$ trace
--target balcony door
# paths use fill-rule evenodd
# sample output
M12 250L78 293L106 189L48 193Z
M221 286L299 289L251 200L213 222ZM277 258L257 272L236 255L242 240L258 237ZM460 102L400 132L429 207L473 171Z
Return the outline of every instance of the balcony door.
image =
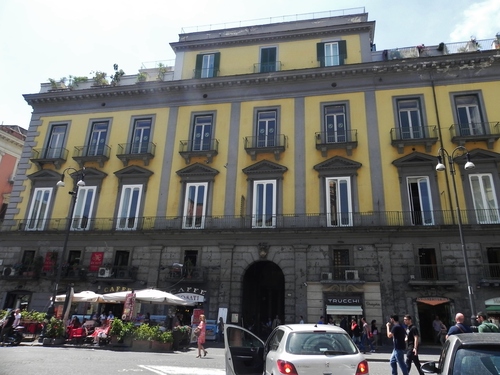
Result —
M419 255L420 275L422 280L438 280L438 274L436 258L435 249L425 248L427 249L419 249Z

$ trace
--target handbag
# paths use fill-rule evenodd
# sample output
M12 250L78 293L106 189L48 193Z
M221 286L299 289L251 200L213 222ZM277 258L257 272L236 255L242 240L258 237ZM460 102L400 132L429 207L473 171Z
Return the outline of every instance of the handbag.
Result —
M197 337L199 337L200 333L201 335L201 330L198 326L194 331L194 335Z

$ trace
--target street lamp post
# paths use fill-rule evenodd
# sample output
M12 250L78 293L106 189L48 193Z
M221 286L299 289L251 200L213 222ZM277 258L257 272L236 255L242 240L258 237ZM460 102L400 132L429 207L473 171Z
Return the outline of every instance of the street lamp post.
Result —
M69 215L67 222L66 230L61 257L58 262L58 264L55 282L52 298L51 304L48 315L53 317L55 310L55 301L62 273L63 263L66 254L69 237L71 230L72 221L77 199L78 193L78 188L85 186L84 178L85 176L83 170L81 173L81 178L75 183L73 183L73 190L68 193L72 196L71 201ZM68 167L62 172L61 176L61 180L57 182L56 187L65 187L64 179L65 175L68 171L72 171L78 174L78 171L72 167Z
M457 217L462 253L464 263L466 280L467 284L469 301L471 313L471 325L475 325L475 306L472 286L470 281L470 277L468 257L463 233L462 220L457 189L455 178L456 173L454 160L457 153L460 153L459 157L465 153L467 161L464 166L465 171L475 168L475 165L471 162L468 150L462 146L457 146L450 155L444 148L440 148L438 152L438 163L436 166L436 171L443 171L447 168L444 163L447 159L448 162L455 198Z

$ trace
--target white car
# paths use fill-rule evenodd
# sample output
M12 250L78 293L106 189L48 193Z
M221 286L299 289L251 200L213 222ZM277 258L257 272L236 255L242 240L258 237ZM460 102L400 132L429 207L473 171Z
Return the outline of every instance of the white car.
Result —
M346 332L338 326L315 324L295 324L278 326L271 333L265 343L250 331L238 326L226 324L224 330L226 375L277 375L281 374L294 375L311 375L315 374L328 375L369 375L368 363Z

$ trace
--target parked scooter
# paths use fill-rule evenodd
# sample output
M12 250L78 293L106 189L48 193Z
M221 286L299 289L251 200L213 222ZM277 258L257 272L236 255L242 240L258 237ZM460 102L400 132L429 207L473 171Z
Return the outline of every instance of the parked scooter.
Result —
M24 327L22 326L18 326L12 329L11 333L5 337L5 345L9 345L16 346L20 344L23 340L24 336L23 331L24 331Z
M5 338L0 337L0 343L2 343L2 338L4 345L10 345L16 346L21 343L24 337L23 333L24 331L24 327L22 326L18 326L12 328ZM0 320L0 331L3 326L5 321L7 320L10 313L10 311L9 310L4 318L5 319Z

